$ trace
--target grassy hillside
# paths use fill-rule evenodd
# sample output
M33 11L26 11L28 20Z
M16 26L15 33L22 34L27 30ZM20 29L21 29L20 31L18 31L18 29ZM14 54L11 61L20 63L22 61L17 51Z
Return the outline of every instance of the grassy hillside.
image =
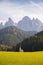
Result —
M34 52L24 53L19 52L21 53L19 53L15 52L17 53L11 52L0 52L0 65L43 65L43 52Z
M19 29L14 26L10 26L10 27L5 28L1 30L0 31L0 44L8 45L13 46L14 46L18 43L22 41L26 38L27 38L27 36L29 35L25 34L25 32Z

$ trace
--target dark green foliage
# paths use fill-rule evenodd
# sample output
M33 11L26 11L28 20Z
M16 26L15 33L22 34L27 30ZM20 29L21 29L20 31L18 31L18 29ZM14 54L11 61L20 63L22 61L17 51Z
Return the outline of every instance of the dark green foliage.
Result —
M43 51L43 32L41 32L33 36L30 37L31 37L26 39L19 44L20 45L19 48L20 48L20 46L21 46L21 49L22 49L27 52L27 51ZM21 44L21 45L20 44ZM19 49L18 50L19 50Z
M16 51L18 52L21 45L20 43L16 45Z

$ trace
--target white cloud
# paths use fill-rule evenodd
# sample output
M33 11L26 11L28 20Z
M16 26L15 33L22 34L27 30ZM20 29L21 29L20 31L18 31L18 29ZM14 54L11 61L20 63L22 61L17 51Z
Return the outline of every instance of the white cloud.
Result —
M43 2L42 4L40 3L35 3L31 1L30 2L29 4L22 5L14 3L8 3L6 2L0 3L0 19L5 20L9 17L10 17L16 22L17 22L22 19L22 17L26 16L26 15L32 18L35 17L36 19L36 17L42 21L43 23Z

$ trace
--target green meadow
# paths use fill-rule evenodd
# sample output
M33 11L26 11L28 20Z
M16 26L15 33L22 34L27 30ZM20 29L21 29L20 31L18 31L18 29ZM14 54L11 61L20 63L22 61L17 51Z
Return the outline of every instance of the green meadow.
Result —
M0 52L0 65L43 65L43 52Z

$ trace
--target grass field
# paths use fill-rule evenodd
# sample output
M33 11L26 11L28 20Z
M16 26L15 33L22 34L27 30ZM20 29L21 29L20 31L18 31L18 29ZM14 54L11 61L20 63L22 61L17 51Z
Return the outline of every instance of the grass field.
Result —
M43 52L26 52L28 53L24 52L0 52L0 65L43 65Z

